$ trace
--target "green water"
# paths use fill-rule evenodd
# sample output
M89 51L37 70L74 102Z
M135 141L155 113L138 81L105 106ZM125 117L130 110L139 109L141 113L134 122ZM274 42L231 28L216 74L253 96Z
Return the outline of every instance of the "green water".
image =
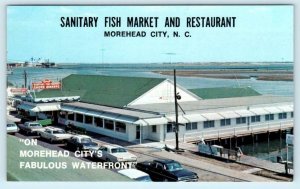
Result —
M293 161L293 147L288 147L288 152L285 141L285 137L283 136L281 140L279 136L278 137L274 136L270 138L269 143L266 136L259 136L259 141L253 143L239 144L244 154L256 157L260 159L268 160L269 161L276 162L277 160L277 156L281 156L285 161L288 158L289 161Z

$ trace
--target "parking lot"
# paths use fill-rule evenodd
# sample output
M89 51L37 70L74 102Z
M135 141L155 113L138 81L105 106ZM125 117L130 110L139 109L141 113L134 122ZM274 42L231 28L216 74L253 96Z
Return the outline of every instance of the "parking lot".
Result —
M194 172L200 177L198 181L215 182L222 182L226 181L235 182L248 181L250 180L245 180L239 176L234 176L239 172L252 169L252 167L235 163L231 163L219 161L214 159L201 156L191 153L187 151L180 155L176 154L172 154L172 152L168 152L167 157L169 159L173 159L180 162L184 168ZM164 158L160 155L166 153L162 146L157 147L149 145L147 143L151 144L151 141L146 141L143 145L135 144L113 138L97 134L86 133L93 138L94 142L98 143L98 147L99 146L107 144L115 144L126 147L128 151L137 156L137 162L150 161L157 159ZM22 132L19 132L15 134L16 137L24 139L37 139L39 145L45 148L53 150L61 151L66 150L70 151L70 156L77 158L84 161L90 162L95 161L100 161L90 157L75 157L73 151L68 148L64 143L60 143L58 142L52 143L48 140L44 139L39 136L35 135L28 135ZM198 163L193 164L189 163L184 163L184 160L180 161L181 158L189 158L190 161L194 161ZM196 166L198 165L202 165L206 164L209 166L219 168L225 168L218 171L213 168L207 168L204 166ZM229 170L235 171L237 173L229 174L225 174ZM266 181L270 181L275 180L270 178L266 179L265 177ZM117 170L111 170L115 172L119 170ZM174 158L175 155L178 158ZM264 180L263 176L261 180ZM256 176L259 180L261 179Z

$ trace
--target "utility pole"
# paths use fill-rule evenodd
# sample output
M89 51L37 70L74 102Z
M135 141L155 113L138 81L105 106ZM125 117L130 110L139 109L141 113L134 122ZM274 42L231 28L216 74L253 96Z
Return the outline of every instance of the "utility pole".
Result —
M25 69L24 72L24 86L27 90L27 73Z
M174 69L174 94L175 110L175 131L176 147L176 151L180 150L179 149L178 133L179 128L178 123L178 106L177 99L180 99L181 98L179 94L177 94L176 79L176 69Z

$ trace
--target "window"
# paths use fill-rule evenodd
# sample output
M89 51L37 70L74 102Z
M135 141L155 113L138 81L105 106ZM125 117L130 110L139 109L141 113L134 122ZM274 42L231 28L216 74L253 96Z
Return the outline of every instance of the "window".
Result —
M274 120L274 114L269 114L265 115L265 120L267 121Z
M117 132L126 133L126 124L121 122L116 122L116 130Z
M94 117L90 116L85 115L85 123L90 124L92 124L93 118Z
M258 115L254 116L251 116L251 122L260 122L260 116Z
M293 118L293 112L291 112L291 118Z
M61 113L60 111L60 117L64 119L68 118L67 117L67 112L62 111Z
M94 125L97 127L103 127L103 119L98 117L95 117L94 120Z
M204 121L204 128L209 128L214 127L214 121Z
M70 120L74 121L74 113L70 114L68 114L68 120Z
M286 119L287 117L287 113L279 113L279 119Z
M221 126L227 126L231 124L231 120L229 119L221 119Z
M83 120L83 115L81 114L76 114L76 120L77 122L81 122L82 124Z
M155 133L157 132L157 127L158 126L154 125L152 127L152 132Z
M175 132L173 130L173 125L171 124L167 124L167 133L171 132Z
M198 126L197 128L197 122L193 122L191 123L186 123L186 130L197 130Z
M157 169L162 170L163 170L163 165L161 163L157 163L156 166Z
M236 124L245 124L246 122L246 117L238 117L240 118L236 118Z
M104 127L105 129L114 130L114 124L112 120L104 120Z

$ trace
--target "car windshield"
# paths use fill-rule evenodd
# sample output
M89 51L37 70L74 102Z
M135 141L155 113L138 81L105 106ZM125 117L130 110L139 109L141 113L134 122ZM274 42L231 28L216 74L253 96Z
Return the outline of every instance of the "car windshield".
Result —
M28 126L32 127L38 127L42 126L38 123L33 123Z
M127 150L123 148L115 148L111 149L111 152L114 153L120 153L127 152Z
M65 134L65 131L61 130L55 130L54 129L53 134Z
M83 143L91 143L93 141L89 138L82 138L81 141Z
M139 177L134 180L146 182L151 182L152 181L150 177L148 176L141 176L143 177Z
M166 168L168 171L172 171L181 170L183 169L181 165L179 163L175 162L171 163L166 164Z
M7 127L16 127L16 125L14 124L7 124Z

